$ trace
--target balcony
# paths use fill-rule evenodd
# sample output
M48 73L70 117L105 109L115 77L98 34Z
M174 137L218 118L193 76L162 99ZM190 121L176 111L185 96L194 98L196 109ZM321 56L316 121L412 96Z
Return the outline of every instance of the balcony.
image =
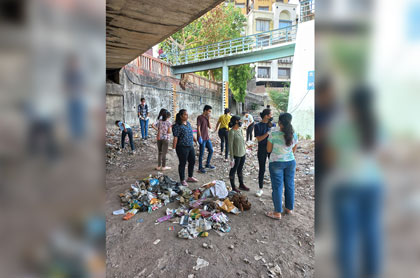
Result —
M278 59L278 64L282 64L288 66L290 66L293 62L293 55L292 57L282 58L283 59Z

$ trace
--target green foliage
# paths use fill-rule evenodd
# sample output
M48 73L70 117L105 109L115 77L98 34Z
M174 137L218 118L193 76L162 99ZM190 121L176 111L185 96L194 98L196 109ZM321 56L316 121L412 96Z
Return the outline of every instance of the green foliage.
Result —
M235 8L232 3L226 6L222 3L204 15L188 25L181 30L171 36L160 44L160 45L166 54L172 50L173 44L182 49L192 48L204 45L232 39L240 37L242 31L246 22L246 17L241 12L239 8Z
M173 50L174 45L181 50L200 46L240 37L243 29L246 23L246 18L241 12L239 8L235 8L232 2L226 6L222 3L204 15L182 29L164 41L160 45L165 53L169 53ZM252 77L252 71L250 65L241 65L237 66L229 67L229 86L233 93L235 100L239 102L244 102L246 91L247 83ZM222 81L222 69L215 69L213 70L197 72L198 75L217 81Z
M291 90L287 87L282 91L271 89L269 89L268 92L270 98L272 102L274 107L280 112L285 112L287 111L289 95L289 90Z
M234 99L238 102L244 102L246 94L247 83L252 77L252 71L250 66L248 65L237 65L239 66L235 66L229 67L229 86L231 89L233 93Z
M306 140L310 140L311 138L311 136L310 135L306 135Z

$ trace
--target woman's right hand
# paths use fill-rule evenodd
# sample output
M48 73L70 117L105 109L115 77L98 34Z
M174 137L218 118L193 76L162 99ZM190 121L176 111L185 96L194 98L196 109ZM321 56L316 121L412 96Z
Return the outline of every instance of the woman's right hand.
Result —
M230 163L230 167L233 168L235 163L234 160L231 160Z

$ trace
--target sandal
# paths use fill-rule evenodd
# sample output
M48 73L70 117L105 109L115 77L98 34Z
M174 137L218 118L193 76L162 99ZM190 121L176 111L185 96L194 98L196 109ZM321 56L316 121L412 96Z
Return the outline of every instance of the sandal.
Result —
M280 220L281 219L281 215L280 217L276 216L275 215L273 211L269 211L271 212L265 212L265 214L266 216L276 220Z

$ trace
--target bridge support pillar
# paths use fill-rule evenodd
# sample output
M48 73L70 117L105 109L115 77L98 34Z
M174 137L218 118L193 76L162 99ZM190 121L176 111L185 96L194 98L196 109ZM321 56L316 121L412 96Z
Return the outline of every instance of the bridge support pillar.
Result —
M223 109L225 108L229 108L229 102L228 104L229 99L229 95L228 76L228 67L226 64L226 60L222 68L223 76L223 90L222 97ZM222 113L224 112L223 110Z

